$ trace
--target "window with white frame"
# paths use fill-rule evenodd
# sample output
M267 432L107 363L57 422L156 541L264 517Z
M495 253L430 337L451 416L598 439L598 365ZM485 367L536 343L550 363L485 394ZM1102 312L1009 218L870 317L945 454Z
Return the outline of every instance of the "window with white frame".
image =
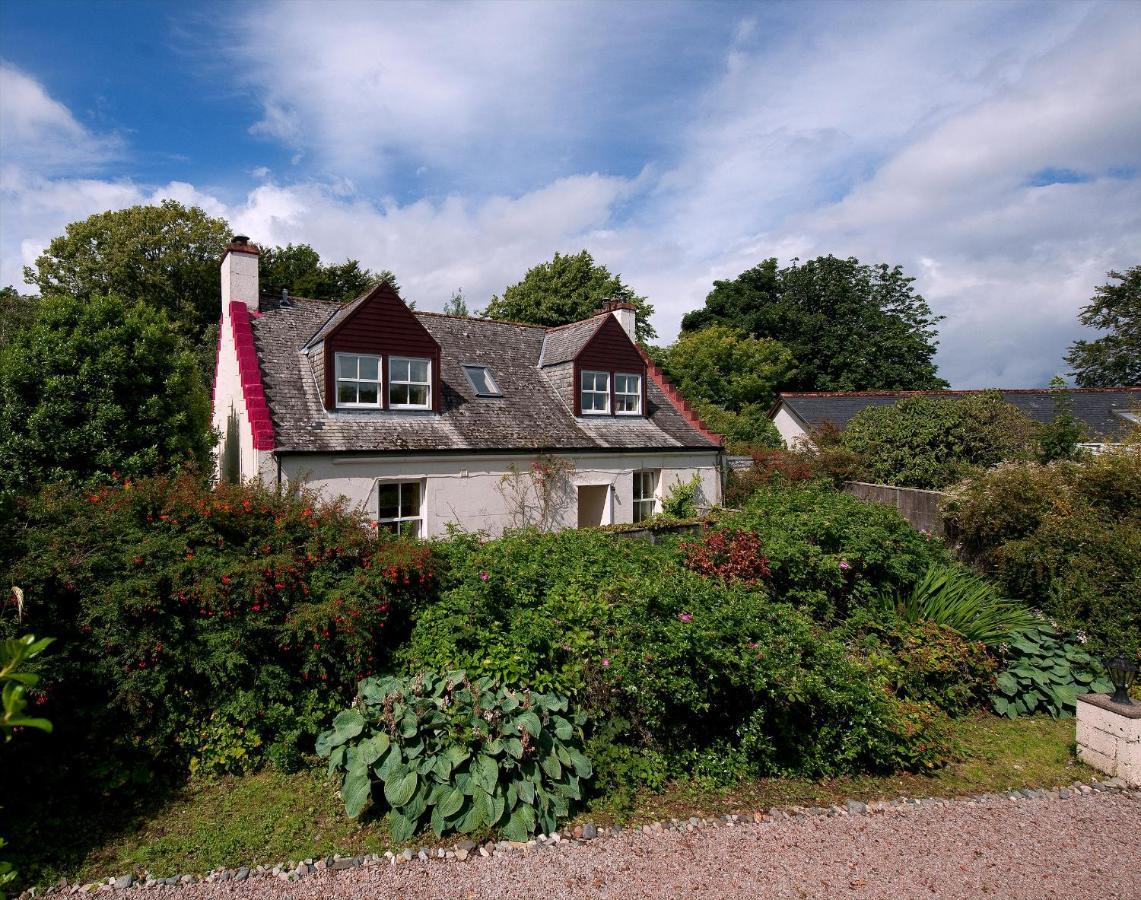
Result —
M582 371L580 375L580 409L583 414L604 414L610 412L610 376L608 372Z
M423 491L421 481L409 482L380 482L377 488L377 522L378 530L413 537L423 537L422 499Z
M633 522L639 522L652 518L656 510L656 493L659 476L659 470L642 470L633 472Z
M374 408L379 407L381 402L380 357L376 356L344 353L336 353L336 403L338 407L358 408L363 407Z
M642 410L642 379L640 374L615 373L615 412L620 415L640 415Z
M389 407L393 409L429 409L431 405L431 360L425 359L390 357L388 387Z

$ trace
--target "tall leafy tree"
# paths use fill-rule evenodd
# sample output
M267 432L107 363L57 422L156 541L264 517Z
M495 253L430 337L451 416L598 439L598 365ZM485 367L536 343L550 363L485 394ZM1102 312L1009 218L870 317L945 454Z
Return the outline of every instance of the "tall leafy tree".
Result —
M692 332L716 324L738 328L758 338L772 338L789 349L797 363L795 374L779 387L789 390L939 389L948 386L938 375L933 359L936 348L936 325L939 320L899 266L867 265L854 258L842 259L829 255L779 268L774 257L728 281L716 281L704 307L683 317L682 332Z
M1108 282L1097 287L1091 302L1080 312L1081 324L1109 332L1104 336L1090 341L1080 340L1073 343L1065 358L1073 370L1075 381L1082 387L1132 386L1141 384L1141 265L1135 265L1123 272L1111 271L1107 273Z
M468 317L470 314L462 288L457 288L445 303L442 311L446 314L459 317Z
M28 324L34 317L38 298L22 294L13 286L6 286L0 290L0 347L4 346L11 340L15 333Z
M552 260L542 263L528 270L521 281L506 288L502 296L494 295L482 314L492 318L548 326L560 325L590 317L598 311L608 299L622 299L637 308L636 336L643 343L657 335L649 321L654 309L645 297L637 296L619 275L612 275L606 267L595 263L590 253L584 249L579 254L565 255L556 252Z
M399 285L395 275L387 269L374 273L360 265L358 260L350 260L337 264L323 264L318 253L309 244L290 244L284 247L274 247L263 251L259 263L260 288L264 292L277 295L286 289L289 293L316 299L346 301L354 299L377 284L386 282L399 292Z
M35 268L25 267L25 281L36 286L43 297L66 296L85 302L112 294L131 302L141 300L162 311L191 338L199 341L218 320L220 308L218 262L231 232L226 220L209 216L202 209L167 200L156 206L143 205L96 214L67 226L63 235L54 239L36 261Z
M31 490L43 482L62 480L84 483L116 473L123 476L138 475L192 459L204 468L209 462L211 445L209 400L200 380L194 352L163 312L146 303L134 303L112 296L79 299L55 295L42 301L33 322L15 334L11 342L0 350L0 498Z

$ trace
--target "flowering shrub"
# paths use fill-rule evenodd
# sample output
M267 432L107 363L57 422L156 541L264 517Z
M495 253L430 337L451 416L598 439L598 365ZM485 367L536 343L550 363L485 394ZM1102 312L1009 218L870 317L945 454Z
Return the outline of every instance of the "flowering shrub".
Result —
M893 508L864 502L817 482L794 484L773 484L759 489L741 510L723 517L724 527L755 534L763 547L770 575L768 582L775 596L809 611L819 621L827 624L844 619L852 611L876 602L883 591L909 588L919 581L932 563L950 559L942 541L916 532Z
M24 588L26 622L60 635L59 649L45 673L44 686L52 703L61 698L75 711L75 735L58 743L92 750L136 760L146 771L156 764L227 772L251 764L267 753L279 763L297 762L297 741L316 732L330 705L351 694L356 682L382 665L391 644L386 635L397 611L434 587L435 574L427 546L378 539L356 515L303 494L279 495L257 487L225 485L209 491L190 475L146 479L82 492L59 488L49 490L26 506L21 556L8 576Z
M754 585L770 575L766 557L762 554L760 539L755 533L728 529L719 529L706 532L699 541L683 542L680 547L684 555L684 565L690 570L706 576L718 578L727 583Z

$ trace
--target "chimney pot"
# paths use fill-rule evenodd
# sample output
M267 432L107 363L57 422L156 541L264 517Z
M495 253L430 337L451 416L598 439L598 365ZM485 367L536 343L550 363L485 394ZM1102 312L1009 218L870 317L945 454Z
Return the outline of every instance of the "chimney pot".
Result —
M249 242L249 237L245 235L235 234L231 240L232 243L240 245L247 245Z

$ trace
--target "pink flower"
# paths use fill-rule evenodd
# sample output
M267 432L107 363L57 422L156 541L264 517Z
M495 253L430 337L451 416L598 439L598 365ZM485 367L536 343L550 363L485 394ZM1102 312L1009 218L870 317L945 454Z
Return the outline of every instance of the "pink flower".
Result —
M605 657L602 660L602 666L605 667L609 667L610 663L610 659Z
M839 563L839 567L842 571L846 571L851 569L851 564L845 560L841 560Z
M485 582L489 580L489 573L486 571L481 571L479 575L480 579Z
M682 613L677 617L683 622L688 622L692 620L693 616L688 613Z

